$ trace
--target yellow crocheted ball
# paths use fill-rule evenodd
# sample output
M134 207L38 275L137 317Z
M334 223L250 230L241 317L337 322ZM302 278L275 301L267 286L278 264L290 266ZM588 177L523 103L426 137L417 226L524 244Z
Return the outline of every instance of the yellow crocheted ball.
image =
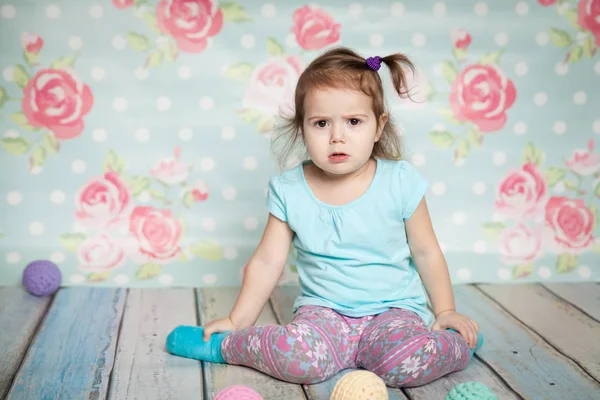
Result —
M348 373L341 378L336 384L329 400L389 400L388 392L384 381L374 373L364 370L357 370Z

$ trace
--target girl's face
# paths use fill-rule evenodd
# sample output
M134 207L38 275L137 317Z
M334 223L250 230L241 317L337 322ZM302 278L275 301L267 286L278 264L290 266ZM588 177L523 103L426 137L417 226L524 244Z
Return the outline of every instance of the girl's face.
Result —
M314 164L326 173L334 175L345 175L357 171L367 163L372 153L374 145L379 139L387 118L385 114L380 117L380 125L377 129L377 118L372 111L372 99L361 91L334 89L316 89L307 93L304 102L305 117L303 124L303 138L309 154Z

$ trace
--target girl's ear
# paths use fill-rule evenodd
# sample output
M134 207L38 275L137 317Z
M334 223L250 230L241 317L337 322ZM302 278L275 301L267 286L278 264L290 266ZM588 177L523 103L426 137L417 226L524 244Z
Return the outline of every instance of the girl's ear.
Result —
M379 141L380 138L382 134L384 128L388 120L388 113L384 113L380 115L378 123L378 127L375 142Z

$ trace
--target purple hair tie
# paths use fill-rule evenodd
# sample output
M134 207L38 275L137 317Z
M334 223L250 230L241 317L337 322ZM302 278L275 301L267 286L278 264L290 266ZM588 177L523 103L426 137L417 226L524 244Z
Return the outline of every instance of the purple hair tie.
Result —
M381 57L377 56L373 57L368 57L366 60L368 67L375 71L378 71L381 66Z

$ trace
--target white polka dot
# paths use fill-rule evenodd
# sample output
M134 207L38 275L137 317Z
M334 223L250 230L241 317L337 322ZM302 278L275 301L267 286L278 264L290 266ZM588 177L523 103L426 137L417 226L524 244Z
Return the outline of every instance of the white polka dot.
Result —
M14 6L10 4L6 4L1 6L0 11L0 15L5 19L11 19L15 17L16 15L16 10Z
M16 130L12 129L10 129L5 132L4 136L8 138L16 138L20 137L20 133Z
M66 258L65 254L64 253L60 251L55 251L57 252L53 252L50 256L50 261L54 262L56 264L60 264L64 262Z
M529 11L529 7L527 3L525 2L520 2L516 5L516 9L515 10L518 15L522 16L527 15Z
M600 134L600 120L597 120L593 122L593 130L596 134Z
M150 193L148 191L144 191L138 196L138 200L142 203L149 203L151 200L152 202L152 197Z
M85 281L85 277L81 275L75 274L76 275L72 275L69 277L69 281L74 284L79 284Z
M483 2L479 2L475 4L474 10L475 14L479 16L484 16L486 15L488 11L488 7L487 3Z
M93 79L97 81L101 81L105 76L105 71L103 68L99 67L94 67L91 72L91 75Z
M14 264L19 263L21 259L21 255L19 253L15 252L11 252L6 255L6 262L9 264Z
M595 65L594 70L597 75L600 75L600 61L596 62Z
M256 41L254 36L250 34L247 34L243 35L240 42L241 42L242 47L249 49L253 48L255 45L255 41Z
M143 142L145 142L149 140L150 138L150 132L148 129L144 128L139 128L135 133L135 137L138 141Z
M32 222L29 226L29 231L31 235L36 236L42 235L44 232L44 227L42 223L35 221L37 222Z
M217 276L213 274L207 274L202 277L204 284L210 284L208 285L214 284L217 280Z
M370 43L371 47L375 47L377 48L382 46L384 42L384 36L381 34L377 33L370 35Z
M188 141L192 140L193 136L193 132L192 129L188 128L184 128L179 131L179 136L182 141Z
M520 62L518 62L515 66L515 72L518 76L522 76L526 75L528 71L528 67L526 63L522 61Z
M149 71L147 68L139 67L134 70L134 75L137 79L142 81L147 79L149 76Z
M573 100L576 105L584 105L587 101L587 94L583 91L579 91L575 93L573 97Z
M202 110L209 110L213 108L214 106L214 101L211 97L207 96L203 97L202 97L199 102L199 105Z
M446 187L444 183L440 182L436 182L432 185L431 190L434 195L440 196L446 193Z
M589 279L591 277L592 273L591 268L585 265L583 265L578 268L578 272L579 276L585 279Z
M560 181L554 186L553 191L556 193L563 193L566 191L566 187L562 181Z
M186 65L182 65L184 66L179 67L177 72L180 79L186 80L190 78L192 74L192 71L190 67Z
M487 250L487 244L485 241L481 240L475 242L473 248L475 253L482 254L486 252Z
M224 255L223 253L225 259L232 260L236 259L238 255L238 252L236 248L234 247L225 247L224 251Z
M201 223L202 228L206 231L213 231L216 227L216 223L215 219L211 217L206 217L208 218L204 218Z
M92 133L92 137L93 141L98 142L96 143L101 143L106 141L108 135L105 129L95 129Z
M508 280L510 279L512 275L510 270L505 268L500 268L497 273L498 277L502 280Z
M36 174L36 175L42 172L43 171L43 167L41 166L34 166L30 171L31 174Z
M258 165L258 161L256 157L245 157L243 161L243 167L248 170L255 170Z
M165 96L162 96L157 99L156 104L158 110L161 111L165 111L171 108L171 99Z
M114 281L116 283L119 285L124 285L128 283L129 282L129 278L128 276L123 274L118 274L120 275L115 276Z
M465 268L461 268L457 270L457 277L461 280L465 281L470 279L472 275L471 271L469 269Z
M411 161L417 167L425 165L426 161L426 159L424 155L420 153L417 153L413 155L412 154Z
M426 36L422 34L418 33L412 36L412 44L416 47L422 47L426 45Z
M258 221L257 218L253 217L247 217L244 221L244 227L248 230L254 230L256 229L258 225Z
M558 62L555 66L555 73L558 75L562 76L568 73L569 69L569 68L568 64L562 62Z
M61 14L61 10L59 6L55 4L51 4L46 6L46 17L49 19L55 19L59 18Z
M222 190L222 197L226 200L230 201L235 199L237 197L237 193L236 189L230 186L227 187Z
M433 13L435 17L442 17L446 15L447 10L446 5L442 2L436 2L434 5L433 9Z
M477 195L481 195L485 193L486 189L486 185L484 182L478 181L480 182L475 182L473 186L473 192Z
M204 171L210 171L214 170L215 166L215 162L213 158L209 157L206 157L202 159L200 163L201 165L201 170Z
M101 18L103 16L104 12L104 10L101 4L95 4L91 6L89 12L91 17L97 19Z
M553 125L553 129L555 133L561 135L565 133L567 129L567 126L565 122L563 121L556 121Z
M277 11L274 5L270 3L268 3L263 5L261 9L261 13L264 18L272 18L276 16Z
M16 191L12 191L8 193L6 198L9 205L17 205L21 203L22 199L23 198L21 193Z
M439 245L441 250L443 253L447 251L448 247L447 243L443 242L444 241L439 241Z
M116 98L113 102L113 106L114 110L120 112L125 111L128 107L128 102L126 99L122 98Z
M509 39L508 35L504 32L499 32L494 36L494 40L497 45L500 46L504 46L508 43Z
M70 49L75 50L75 51L80 50L83 46L83 42L82 38L77 36L72 36L74 37L69 38L68 44Z
M543 32L539 32L536 36L536 43L541 46L543 46L549 43L549 36L547 32L541 31Z
M298 45L296 37L294 34L288 34L285 41L287 46L290 48L296 48Z
M442 77L443 73L443 65L439 63L437 64L435 64L433 68L433 72L434 76L438 77Z
M55 204L63 204L66 200L66 194L61 190L55 190L51 192L50 197L49 197L51 202Z
M466 214L462 212L455 212L452 217L452 220L455 225L459 225L463 224L466 220Z
M115 35L112 40L112 44L115 49L121 50L126 48L127 46L127 41L124 36L119 35Z
M522 135L526 133L527 131L527 125L523 122L520 121L520 122L515 123L515 124L513 128L514 132L518 135Z
M163 285L170 285L172 284L174 280L172 276L168 274L163 274L158 277L158 282Z
M548 97L547 99L547 94L544 92L538 92L534 97L534 101L536 105L541 106L545 105L547 103Z
M351 16L356 18L361 16L363 12L363 9L362 4L358 3L351 3L349 7L349 13Z
M86 164L83 160L79 159L75 160L74 160L72 164L72 169L74 173L79 174L84 173L86 169Z
M6 81L11 82L14 80L14 68L10 66L8 67L6 67L3 71L3 76Z
M234 127L230 126L224 126L221 132L221 136L223 140L230 141L234 139L236 135L236 132Z
M391 11L394 17L399 17L403 15L405 10L403 3L399 2L394 2L391 7Z
M543 279L549 279L552 275L551 269L549 267L545 266L541 266L538 270L538 276Z
M506 161L507 157L505 153L503 152L498 152L500 151L496 152L495 152L493 156L493 163L498 166L503 165Z

